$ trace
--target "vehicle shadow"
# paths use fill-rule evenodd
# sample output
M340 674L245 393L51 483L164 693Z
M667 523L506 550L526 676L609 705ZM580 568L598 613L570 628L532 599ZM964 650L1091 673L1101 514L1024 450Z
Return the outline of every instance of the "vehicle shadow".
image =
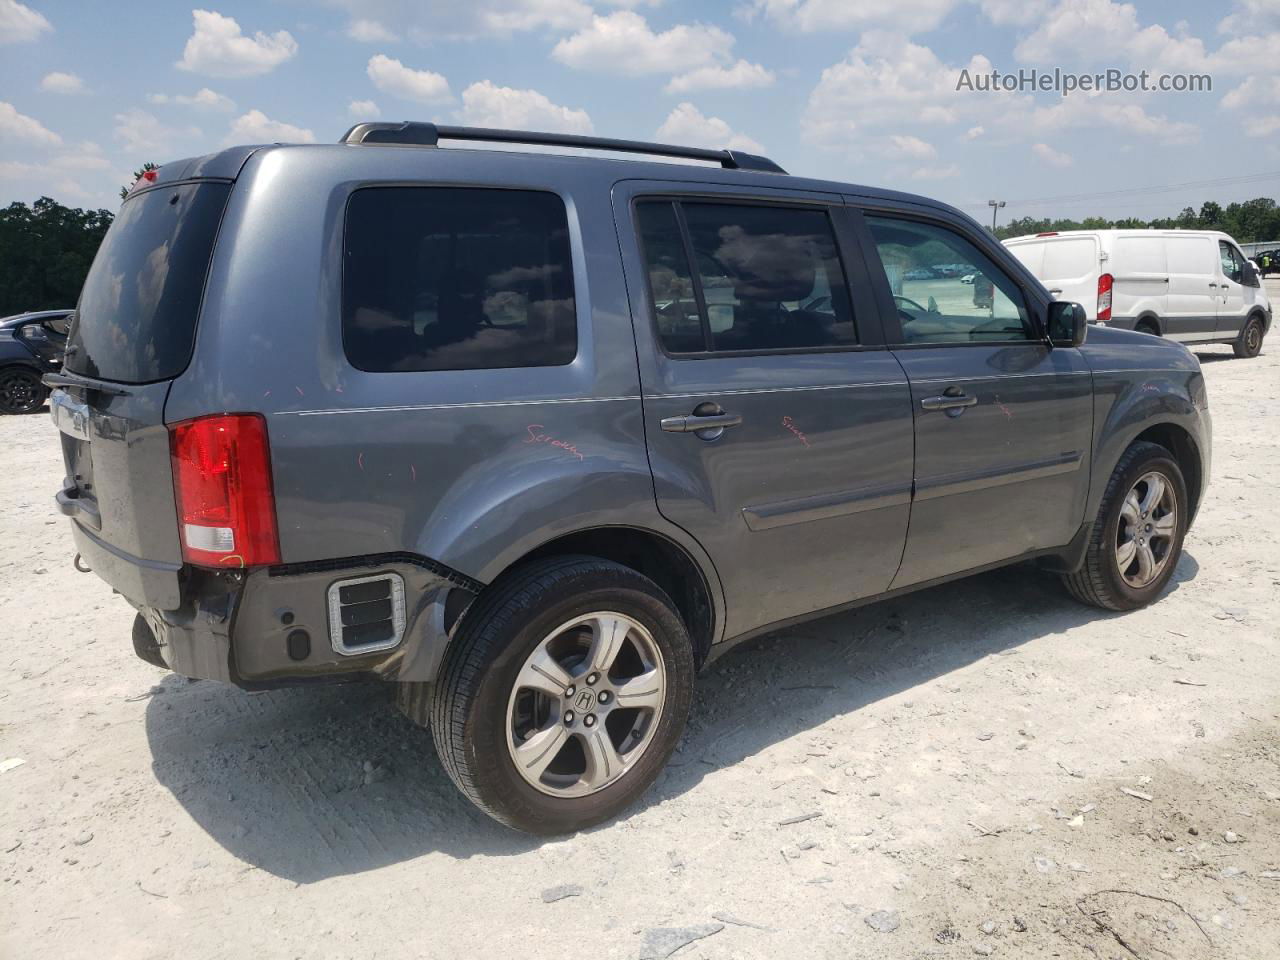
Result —
M160 684L145 713L154 774L194 820L235 857L275 875L304 883L363 871L437 852L454 858L512 855L532 851L547 841L505 829L478 811L457 791L437 761L429 732L415 727L392 708L387 685L368 683L248 694L235 688L169 676ZM703 671L686 735L658 783L628 816L694 788L705 775L846 713L941 677L968 664L1101 618L1119 617L1075 603L1053 578L1023 564L843 613L751 641L727 653ZM1199 566L1185 552L1167 591L1195 578Z

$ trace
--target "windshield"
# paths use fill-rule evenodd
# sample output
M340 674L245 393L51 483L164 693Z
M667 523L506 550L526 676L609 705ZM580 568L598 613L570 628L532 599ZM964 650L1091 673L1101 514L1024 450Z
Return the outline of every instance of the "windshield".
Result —
M92 377L130 383L148 382L176 377L187 366L193 345L198 311L219 222L231 188L230 184L206 182L149 190L127 200L103 241L87 277L71 333L65 366L69 371Z

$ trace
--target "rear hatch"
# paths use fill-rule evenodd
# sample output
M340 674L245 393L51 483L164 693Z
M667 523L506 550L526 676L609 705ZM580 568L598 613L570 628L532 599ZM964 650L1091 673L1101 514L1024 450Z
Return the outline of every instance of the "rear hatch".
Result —
M51 398L52 416L61 433L66 476L57 497L60 510L71 517L77 550L96 573L136 605L175 610L180 604L179 579L182 564L164 407L170 383L190 364L199 309L218 230L232 187L229 181L199 180L153 186L128 197L100 247L85 283L70 333L63 373L46 378L58 387Z
M1009 249L1049 290L1054 299L1080 303L1085 307L1091 321L1096 319L1097 295L1097 283L1100 272L1101 253L1096 235L1085 234L1038 238L1034 240L1009 242Z

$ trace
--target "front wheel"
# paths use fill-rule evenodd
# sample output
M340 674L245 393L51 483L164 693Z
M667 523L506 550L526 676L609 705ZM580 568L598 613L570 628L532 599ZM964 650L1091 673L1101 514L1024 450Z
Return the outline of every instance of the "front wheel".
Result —
M38 373L20 367L0 370L0 414L24 414L36 412L41 408L48 393Z
M431 726L442 764L457 786L484 812L509 826L532 833L555 834L579 830L612 817L635 801L657 778L682 734L691 701L694 671L691 639L668 596L648 578L622 565L587 557L566 557L534 563L484 597L469 611L450 649L432 695Z
M1119 460L1108 484L1081 569L1062 578L1068 591L1081 602L1113 611L1133 610L1150 604L1166 586L1178 562L1189 517L1190 506L1181 469L1165 448L1145 441L1133 444Z
M1239 337L1233 344L1233 353L1240 358L1253 358L1258 356L1261 351L1264 333L1261 320L1255 316L1247 322Z

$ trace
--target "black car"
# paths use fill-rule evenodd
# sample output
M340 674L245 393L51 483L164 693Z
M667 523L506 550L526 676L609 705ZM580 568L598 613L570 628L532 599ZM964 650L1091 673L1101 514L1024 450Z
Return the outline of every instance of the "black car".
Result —
M41 382L43 374L61 369L67 338L68 326L72 310L59 310L31 312L0 319L0 414L21 414L40 410L49 391Z

